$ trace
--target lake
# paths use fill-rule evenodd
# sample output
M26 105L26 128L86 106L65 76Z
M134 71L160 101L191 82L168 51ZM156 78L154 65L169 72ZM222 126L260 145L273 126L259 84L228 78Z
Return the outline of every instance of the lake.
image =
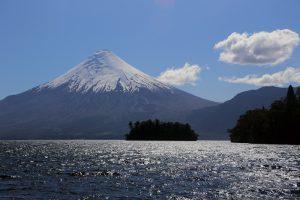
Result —
M233 144L227 141L168 142L144 141L105 141L101 140L87 141L0 141L0 198L5 199L15 198L26 199L175 199L280 199L300 199L300 146L282 145Z

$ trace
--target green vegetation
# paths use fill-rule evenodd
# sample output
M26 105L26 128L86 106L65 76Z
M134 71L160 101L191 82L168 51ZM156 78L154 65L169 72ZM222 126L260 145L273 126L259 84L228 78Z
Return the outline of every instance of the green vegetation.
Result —
M282 100L280 100L273 102L270 109L264 109L266 108L251 110L247 111L244 115L241 115L235 127L229 130L231 142L252 143L280 144L300 144L300 126L299 128L300 120L300 90L298 87L296 94L295 94L292 86L289 86L286 98Z
M134 123L130 122L129 125L130 130L129 134L126 134L126 140L162 140L185 141L195 141L198 139L198 135L192 130L189 124L182 124L178 122L162 122L156 119L157 120L149 120L140 122L138 121Z

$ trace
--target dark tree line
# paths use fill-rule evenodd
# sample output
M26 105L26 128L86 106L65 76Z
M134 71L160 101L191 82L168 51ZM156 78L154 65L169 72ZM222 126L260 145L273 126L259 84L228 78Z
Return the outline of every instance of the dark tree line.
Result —
M284 99L273 102L269 110L264 108L252 110L247 111L245 114L241 115L235 127L229 130L230 134L230 138L232 142L251 143L281 144L300 144L300 88L298 88L296 94L295 94L292 86L289 86L288 90L287 95Z
M195 141L198 139L198 135L192 130L189 124L182 124L178 122L162 122L156 119L157 120L149 120L140 122L138 121L134 123L130 122L129 123L129 127L130 129L129 133L124 136L126 136L126 140L163 140L186 141Z

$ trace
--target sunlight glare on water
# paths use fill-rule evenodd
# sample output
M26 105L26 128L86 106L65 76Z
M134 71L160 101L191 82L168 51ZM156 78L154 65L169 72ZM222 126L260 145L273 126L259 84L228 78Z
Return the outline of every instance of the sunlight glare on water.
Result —
M79 199L280 199L295 199L300 198L300 161L299 157L300 147L288 145L268 145L234 144L222 141L169 142L111 141L0 141L0 198Z

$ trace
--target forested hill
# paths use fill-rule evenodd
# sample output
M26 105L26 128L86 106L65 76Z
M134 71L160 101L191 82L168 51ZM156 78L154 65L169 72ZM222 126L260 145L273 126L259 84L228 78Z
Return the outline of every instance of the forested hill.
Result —
M265 108L250 110L245 113L246 114L241 115L235 127L229 130L231 134L230 133L230 137L232 142L252 143L260 143L283 144L300 144L300 130L299 126L300 118L300 88L298 88L296 94L295 94L292 86L289 86L287 94L285 98L281 100L274 101L269 109Z

